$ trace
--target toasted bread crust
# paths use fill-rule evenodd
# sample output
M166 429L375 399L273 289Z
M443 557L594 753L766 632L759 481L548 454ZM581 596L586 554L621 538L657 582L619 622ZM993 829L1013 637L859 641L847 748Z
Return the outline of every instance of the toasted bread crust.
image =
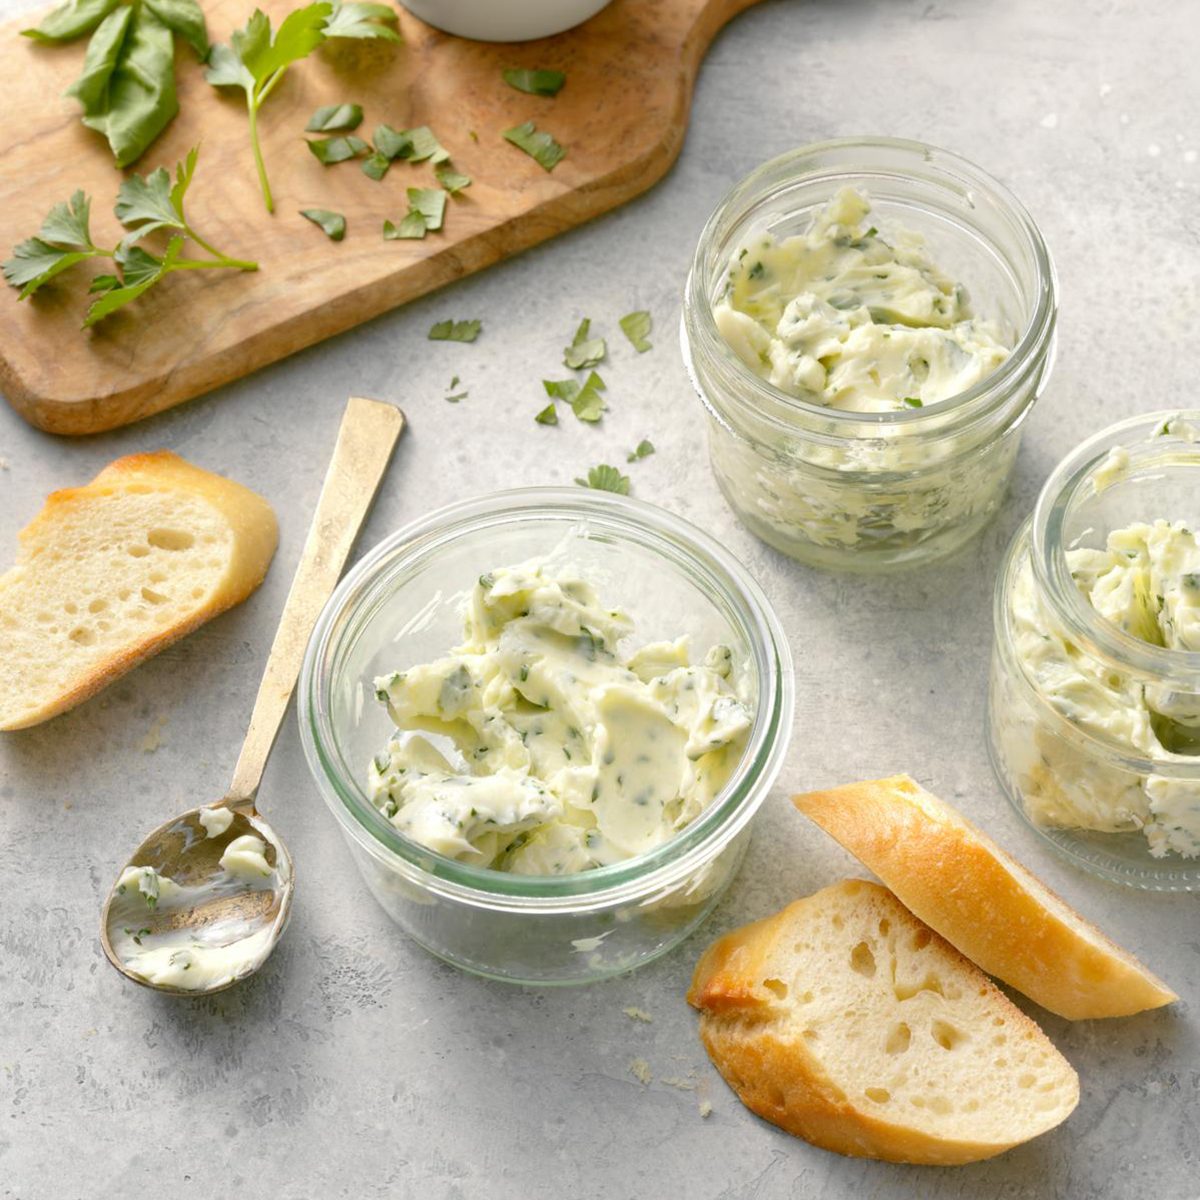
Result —
M994 1157L1032 1135L1001 1141L977 1141L935 1136L900 1122L883 1120L853 1101L828 1075L818 1056L786 1026L786 1004L764 988L764 977L776 957L786 958L786 945L803 910L834 890L887 892L877 884L863 880L847 880L794 903L773 916L735 930L717 940L705 952L697 965L687 999L701 1014L700 1037L714 1065L747 1108L786 1131L823 1148L850 1156L924 1165L958 1165ZM1003 1011L1011 1029L1040 1040L1067 1071L1071 1070L1035 1023L1012 1004L975 966L941 939L930 934L958 964L958 971Z
M1048 1010L1071 1020L1123 1016L1171 1003L1178 996L1135 959L1084 920L983 833L910 778L902 775L793 797L794 804L877 875L907 907L985 971L1011 985Z
M49 495L41 511L17 534L22 553L13 569L0 579L0 584L17 577L40 540L53 541L56 526L66 509L91 503L98 497L123 490L189 492L199 496L221 512L233 532L233 556L216 591L199 609L170 627L142 634L100 663L76 676L71 686L20 718L0 723L0 731L17 730L37 725L79 705L144 661L250 595L264 579L278 542L278 525L272 508L265 499L242 485L195 466L168 450L125 456L108 465L86 486L58 490Z

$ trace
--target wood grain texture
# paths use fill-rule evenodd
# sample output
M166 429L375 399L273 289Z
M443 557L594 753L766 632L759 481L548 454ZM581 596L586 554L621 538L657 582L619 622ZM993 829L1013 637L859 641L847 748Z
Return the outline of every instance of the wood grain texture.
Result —
M755 0L617 0L585 25L556 37L518 45L485 44L449 37L400 11L405 46L346 41L329 43L291 71L261 111L260 130L276 203L276 215L267 215L257 187L241 91L209 87L190 49L177 49L180 115L134 168L141 172L177 161L197 142L202 152L187 206L192 223L227 255L258 260L259 272L182 272L90 331L81 331L87 264L21 304L9 288L0 299L0 387L16 411L39 428L62 434L88 434L127 424L189 399L582 223L644 191L666 173L682 146L695 76L708 44L722 25ZM81 126L76 102L61 95L78 73L86 42L42 47L16 35L28 19L0 31L0 71L9 82L7 127L21 138L6 145L0 184L0 254L36 231L48 208L80 187L93 196L93 235L98 244L114 244L121 232L111 212L120 180L102 138ZM325 168L304 148L303 127L318 105L343 101L363 104L365 138L382 122L399 129L428 123L474 184L448 205L444 231L417 241L383 242L382 222L404 216L408 186L434 186L430 165L400 162L377 184L352 162ZM566 146L569 154L550 174L501 138L502 130L531 119ZM526 95L505 85L500 70L510 66L561 69L568 83L553 100ZM205 4L211 39L223 42L248 16L250 0L212 0ZM343 212L349 225L345 240L335 244L298 212L311 206ZM261 5L276 21L295 4L268 0Z

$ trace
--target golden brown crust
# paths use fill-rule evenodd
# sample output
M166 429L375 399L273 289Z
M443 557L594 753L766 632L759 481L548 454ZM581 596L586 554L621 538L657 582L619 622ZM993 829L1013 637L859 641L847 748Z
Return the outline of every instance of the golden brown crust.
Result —
M936 1136L908 1125L882 1119L858 1106L831 1080L818 1057L788 1023L788 1004L763 989L763 978L769 971L778 942L794 939L799 911L831 891L887 890L864 880L847 880L811 897L797 901L777 914L728 933L712 944L698 960L687 1001L701 1011L700 1036L711 1061L748 1109L790 1133L823 1148L850 1156L926 1165L960 1165L995 1156L1028 1138L987 1142ZM1069 1070L1035 1022L1014 1006L972 963L934 934L930 935L958 963L958 971L1004 1012L1005 1020L1016 1035L1038 1039ZM781 946L778 957L786 959L786 946Z
M69 688L33 711L0 726L3 731L28 728L74 708L146 660L252 594L263 581L278 542L278 527L274 512L266 500L243 485L197 467L168 450L125 456L108 465L86 486L57 490L49 495L42 509L17 535L24 556L39 539L53 540L55 525L65 508L91 502L96 496L141 486L150 491L187 491L200 496L222 513L233 531L233 556L215 593L199 610L170 627L144 635L78 677Z
M1178 997L1139 962L1092 927L974 826L907 776L902 775L793 797L795 805L875 873L914 914L931 926L982 969L1014 987L1050 1011L1070 1019L1122 1016L1171 1003Z

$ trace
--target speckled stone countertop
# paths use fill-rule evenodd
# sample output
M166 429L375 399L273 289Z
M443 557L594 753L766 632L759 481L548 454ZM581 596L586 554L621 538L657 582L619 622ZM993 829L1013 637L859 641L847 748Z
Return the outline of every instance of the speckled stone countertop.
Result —
M1003 799L988 767L983 730L992 587L999 556L1053 464L1092 429L1137 411L1196 401L1195 331L1200 322L1199 9L1165 0L764 0L720 35L701 74L687 146L670 176L642 199L565 237L164 416L107 436L72 442L44 436L0 408L0 543L7 549L50 489L85 480L117 454L165 446L260 489L281 513L282 548L261 592L68 716L0 744L0 1197L36 1200L110 1195L352 1197L890 1199L1196 1200L1200 1195L1200 896L1131 893L1073 870L1040 844ZM118 867L141 835L173 812L223 794L347 393L397 400L411 423L361 542L365 547L431 506L501 486L565 482L650 436L659 452L628 468L635 492L713 530L751 569L778 608L796 651L798 704L791 756L760 817L745 869L712 920L683 948L633 976L579 990L524 991L459 974L408 942L371 901L303 763L294 721L288 721L267 773L260 803L290 844L301 875L291 928L261 975L211 1000L172 1000L123 983L102 959L97 912ZM1060 347L1055 375L1028 427L1010 500L979 542L945 565L883 581L819 574L772 553L738 525L712 485L699 413L675 345L681 286L700 225L729 185L767 157L808 141L854 132L913 136L955 149L1007 181L1039 221L1061 273ZM1063 1128L989 1163L943 1171L847 1160L791 1138L745 1112L705 1060L683 992L696 956L712 936L854 871L857 865L787 803L788 791L907 769L963 810L1172 983L1184 999L1173 1008L1122 1021L1071 1024L1027 1006L1082 1075L1082 1102ZM533 426L565 341L584 314L610 335L609 412L599 428ZM619 315L644 306L655 314L654 351L638 357L615 329ZM445 316L482 318L485 332L473 346L427 342L428 326ZM453 374L471 394L456 406L443 401Z

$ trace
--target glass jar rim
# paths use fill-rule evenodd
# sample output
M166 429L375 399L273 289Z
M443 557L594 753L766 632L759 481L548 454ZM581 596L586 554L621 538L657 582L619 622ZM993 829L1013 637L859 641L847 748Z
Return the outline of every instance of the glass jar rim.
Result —
M686 283L683 327L686 362L696 342L707 356L730 370L745 401L758 415L789 427L779 412L798 422L820 420L845 436L879 437L888 429L942 437L986 421L1037 368L1052 342L1056 322L1057 286L1055 268L1042 235L1026 208L1006 186L979 167L955 153L918 140L871 136L854 136L803 145L765 162L727 191L702 229ZM706 253L726 218L742 219L751 214L773 191L755 192L778 175L787 175L786 184L833 175L837 158L846 158L841 171L885 169L887 174L934 183L968 197L975 190L983 191L1014 223L1027 240L1036 271L1036 302L1021 334L1007 358L996 370L968 389L935 405L892 412L864 413L818 405L789 394L749 370L719 332L713 312L713 300L703 266ZM820 164L808 173L802 169L806 163ZM908 164L905 170L889 159L893 157ZM877 152L882 161L871 163L870 153Z
M794 683L790 649L779 618L753 577L719 542L684 519L645 501L578 488L532 487L490 493L458 501L412 521L377 544L344 577L319 618L305 654L298 694L301 739L311 773L341 824L366 849L431 890L480 905L556 909L606 905L626 894L665 887L709 861L752 817L779 772L791 733ZM408 839L389 823L370 801L353 771L343 771L333 750L334 732L328 697L331 683L329 666L351 628L353 616L378 601L404 570L428 561L456 537L523 517L596 521L610 534L637 534L640 545L683 560L737 612L754 655L759 694L754 719L741 761L711 804L686 828L652 851L615 864L562 876L524 876L473 866L442 855Z
M1141 677L1157 681L1167 680L1200 690L1200 652L1156 646L1120 628L1097 612L1072 581L1064 537L1066 524L1078 503L1097 492L1095 476L1113 448L1121 448L1130 455L1123 475L1162 465L1165 458L1177 457L1182 449L1185 464L1200 467L1200 442L1170 432L1176 421L1200 430L1200 410L1173 409L1138 415L1109 425L1086 439L1060 461L1044 484L1036 502L1030 525L1031 561L1037 586L1051 608L1052 614L1073 642L1094 658L1116 662Z

